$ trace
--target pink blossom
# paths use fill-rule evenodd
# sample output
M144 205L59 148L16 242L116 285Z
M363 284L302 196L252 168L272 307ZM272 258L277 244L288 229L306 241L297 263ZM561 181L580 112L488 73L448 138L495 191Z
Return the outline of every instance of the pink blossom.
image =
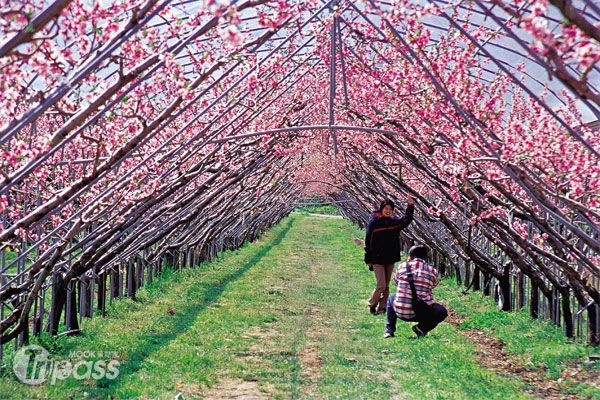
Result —
M243 35L239 31L237 27L233 25L231 25L219 32L220 36L232 47L237 47L243 44L244 40Z

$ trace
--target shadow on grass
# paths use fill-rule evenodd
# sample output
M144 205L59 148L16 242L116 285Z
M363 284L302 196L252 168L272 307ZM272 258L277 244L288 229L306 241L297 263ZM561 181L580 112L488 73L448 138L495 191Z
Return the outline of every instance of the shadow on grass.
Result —
M219 284L206 289L198 294L202 298L199 302L192 303L178 311L175 317L177 321L167 332L157 333L143 333L142 338L142 344L130 354L128 360L119 366L119 376L113 380L102 379L96 382L95 387L90 387L89 396L104 398L115 392L121 384L123 379L136 372L142 367L143 363L149 356L168 344L189 328L204 309L219 298L228 284L238 279L270 252L273 248L279 245L290 229L294 221L290 219L284 227L273 240L261 247L249 261L221 279Z

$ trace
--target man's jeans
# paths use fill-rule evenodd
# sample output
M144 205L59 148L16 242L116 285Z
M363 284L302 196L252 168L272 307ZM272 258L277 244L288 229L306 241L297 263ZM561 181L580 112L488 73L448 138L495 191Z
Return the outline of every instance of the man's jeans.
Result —
M402 318L402 320L409 322L418 322L417 327L425 334L432 330L447 317L448 313L446 308L442 305L438 303L432 303L432 313L428 315L417 318L416 316L410 319L406 319ZM393 334L396 330L397 316L394 310L393 305L396 295L392 294L388 299L386 311L387 317L386 329L385 331Z

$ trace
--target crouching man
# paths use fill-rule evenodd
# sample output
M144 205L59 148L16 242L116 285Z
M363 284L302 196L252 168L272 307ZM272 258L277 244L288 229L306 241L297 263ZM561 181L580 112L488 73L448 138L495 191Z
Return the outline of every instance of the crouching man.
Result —
M411 328L418 337L423 337L447 317L448 313L446 308L442 305L434 302L432 289L439 284L438 271L427 263L429 251L425 245L417 245L410 248L407 261L399 265L394 276L397 287L395 294L389 297L386 310L387 320L384 338L393 337L396 330L396 323L398 318L410 322L418 322ZM428 311L422 315L416 316L412 304L413 293L409 280L411 273L417 296L430 305Z

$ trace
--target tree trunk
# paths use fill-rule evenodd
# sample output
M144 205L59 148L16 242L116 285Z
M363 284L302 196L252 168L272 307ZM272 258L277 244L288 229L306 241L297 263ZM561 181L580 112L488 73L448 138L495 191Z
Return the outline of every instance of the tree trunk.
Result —
M24 324L23 329L18 338L19 344L22 346L29 344L29 324L27 323Z
M465 274L464 279L465 285L468 285L471 281L471 272L470 268L471 264L471 261L470 260L465 263Z
M82 287L82 291L85 296L85 308L83 311L83 315L89 318L93 317L93 295L94 287L92 278L85 278L85 283Z
M588 334L589 341L590 346L600 346L600 306L597 304L593 304L587 308L588 316L588 329L589 335Z
M111 276L110 283L110 287L111 299L118 298L120 290L119 289L120 277L119 279L120 269L118 265L114 270L111 270L110 275Z
M476 267L473 272L473 284L472 286L474 291L480 291L481 289L480 272L479 268Z
M127 278L127 296L133 299L135 299L135 294L136 290L135 285L135 266L133 260L130 260L128 263L127 275L126 280Z
M502 297L502 311L509 311L512 309L511 304L511 299L510 276L510 263L508 263L505 265L503 273L499 280L500 289L500 293Z
M517 275L517 309L520 309L524 307L525 303L525 281L524 274L520 271Z
M34 310L34 316L32 329L35 336L40 336L42 329L43 318L44 312L44 297L47 291L43 290L39 301L36 299L36 306Z
M533 281L531 284L530 312L530 316L535 319L537 319L539 315L539 291L537 286Z
M100 310L103 317L105 316L106 300L106 290L107 274L103 273L99 275L98 280L97 304L97 309Z
M443 261L439 263L439 268L440 276L445 277L446 275L446 265L444 261Z
M167 251L165 254L164 259L165 257L166 266L169 268L174 268L176 259L172 251Z
M561 293L562 307L563 317L565 329L565 335L570 338L574 337L574 331L573 318L570 305L570 299L569 290L567 289Z
M458 262L455 262L454 265L456 276L456 280L458 285L460 285L462 284L462 280L461 273Z
M66 303L67 291L67 285L65 281L60 278L58 274L53 275L52 292L51 307L48 321L47 330L52 335L57 335L63 309Z
M492 275L484 272L483 275L484 284L483 293L486 296L490 296L491 292L491 285Z
M72 281L70 290L67 291L69 292L68 299L68 310L69 310L66 321L66 327L69 334L67 335L73 335L78 334L79 329L77 299L77 286L75 282Z

